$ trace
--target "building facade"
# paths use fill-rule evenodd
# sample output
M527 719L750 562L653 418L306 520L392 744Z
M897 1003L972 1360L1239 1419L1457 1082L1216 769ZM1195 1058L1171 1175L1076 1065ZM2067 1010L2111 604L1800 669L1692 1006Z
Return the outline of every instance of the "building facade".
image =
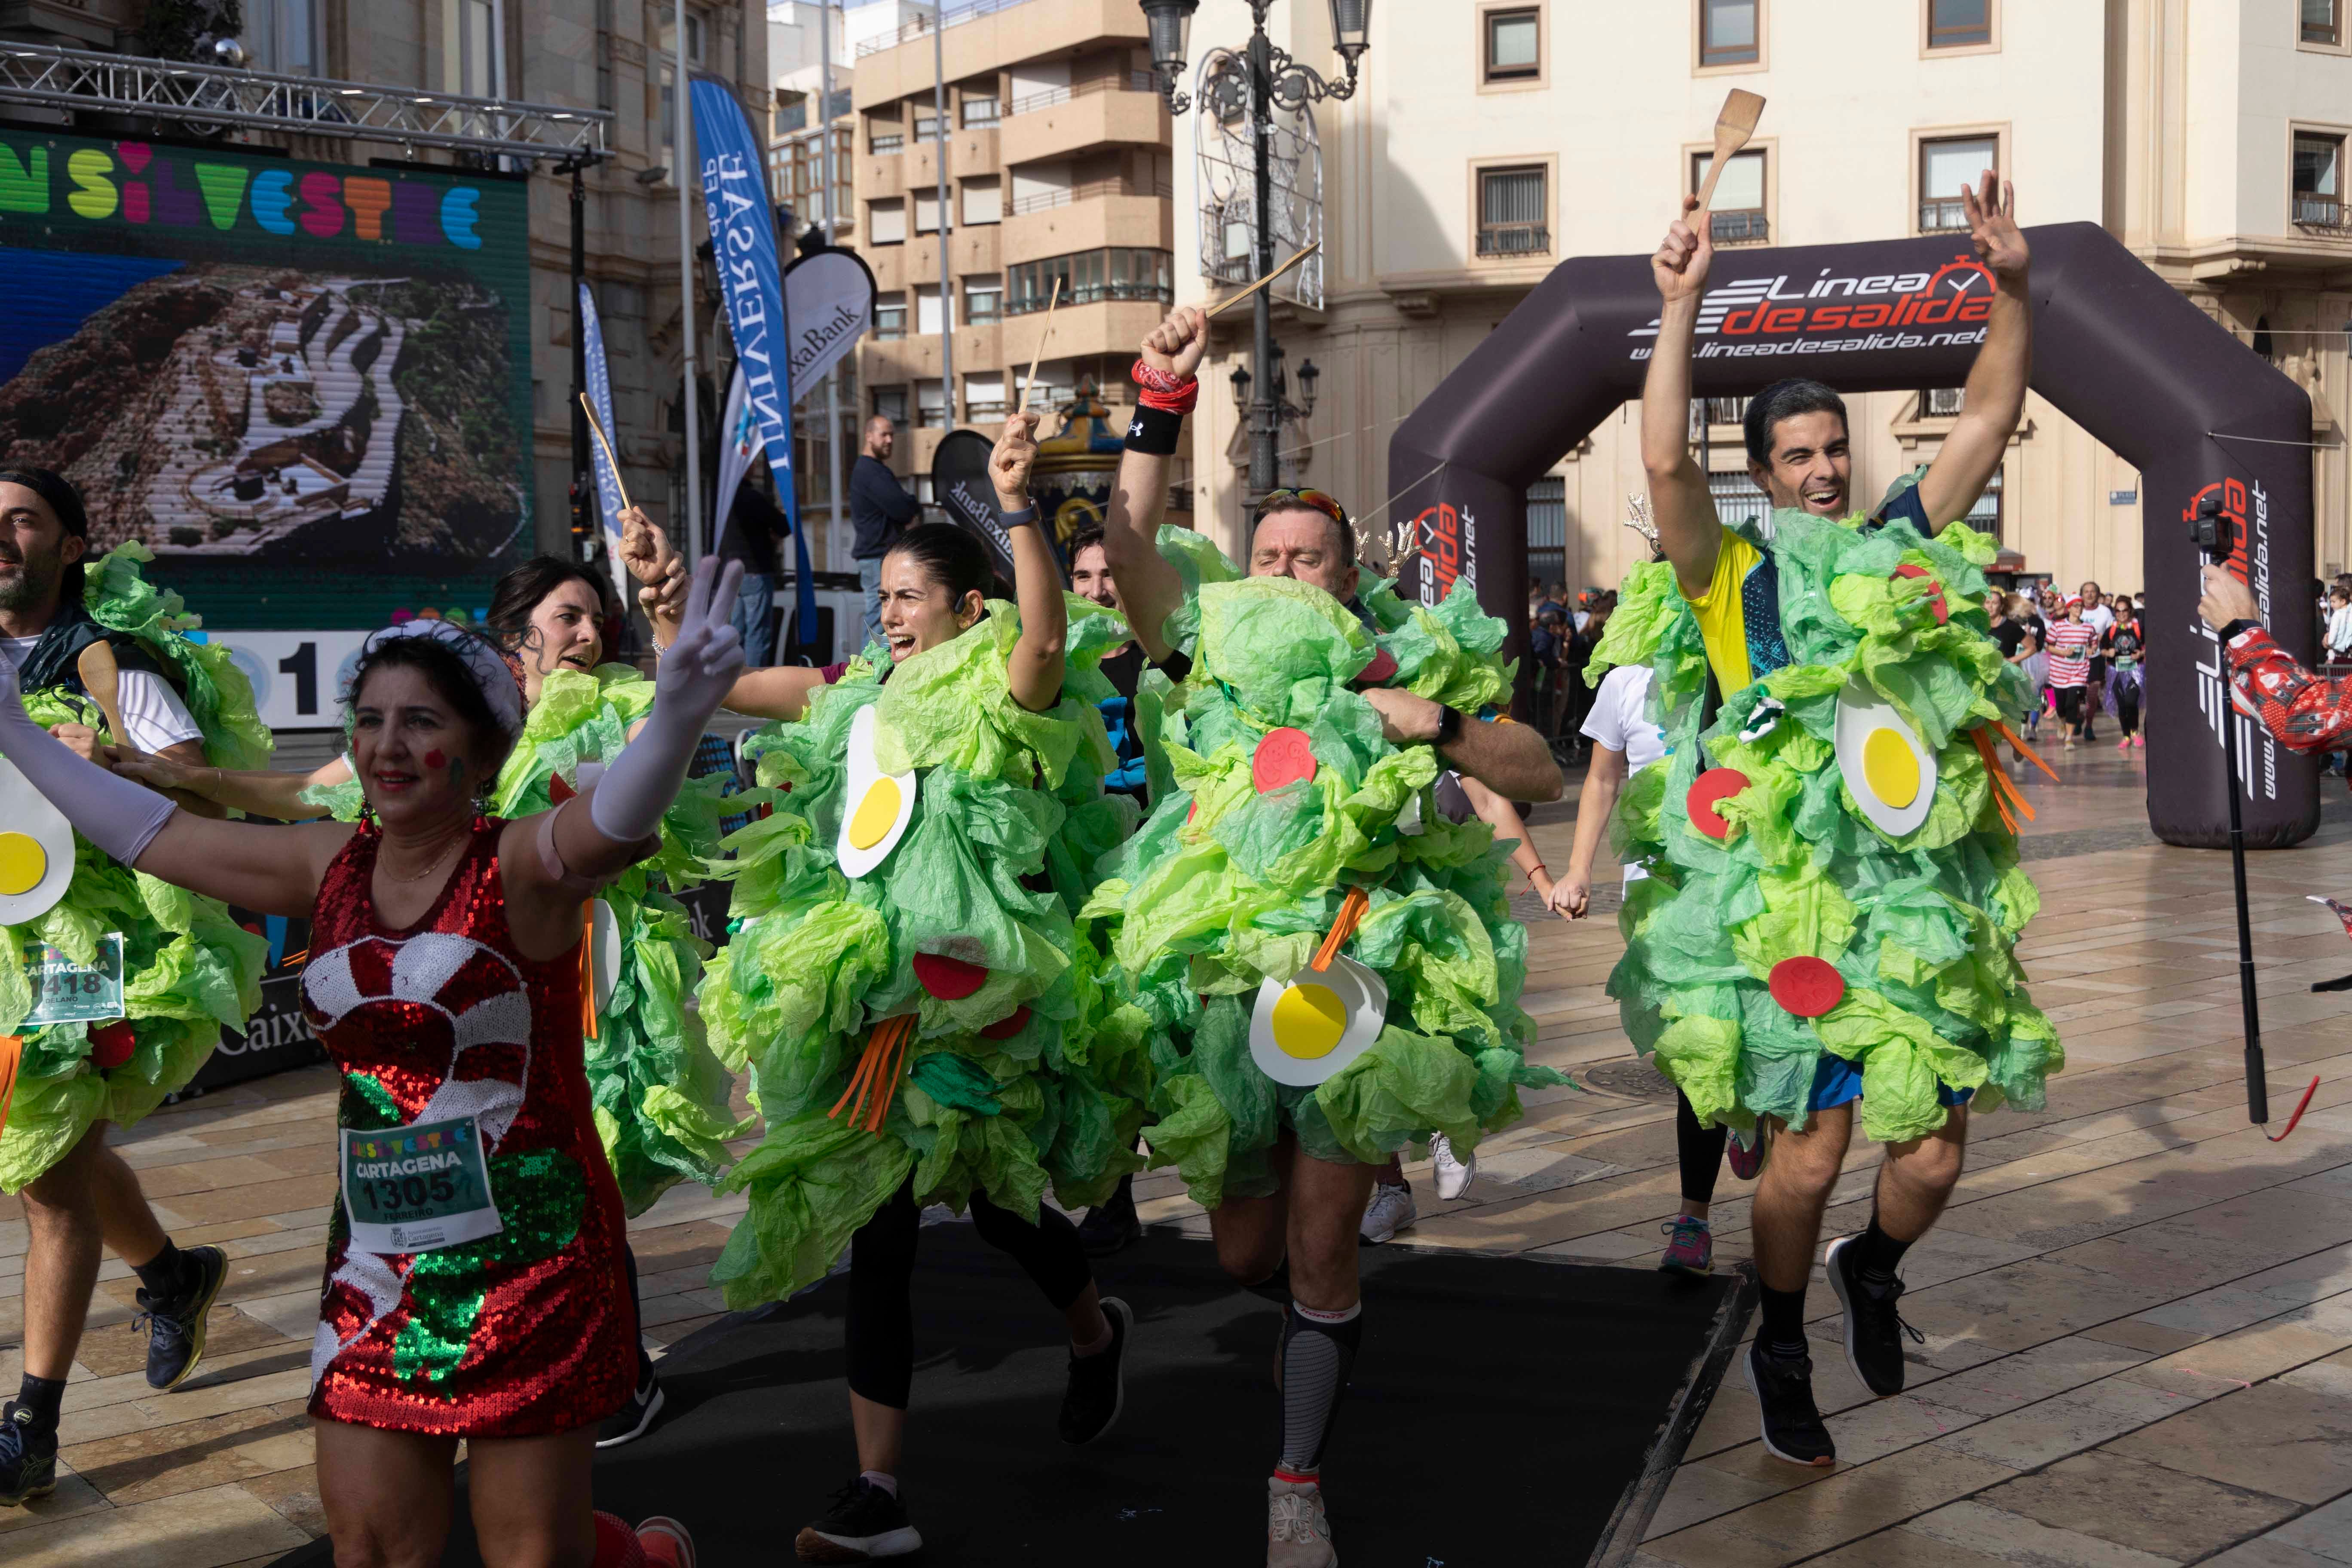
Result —
M1294 363L1311 355L1321 371L1321 399L1286 446L1285 480L1328 488L1360 514L1368 535L1386 528L1387 446L1392 430L1558 262L1571 256L1648 253L1703 174L1726 90L1744 87L1769 100L1758 136L1727 172L1713 205L1719 280L1746 247L1966 233L1959 187L1990 167L2015 183L2021 222L2099 222L2187 297L2307 389L2313 400L2316 560L2329 574L2352 564L2352 512L2342 428L2352 319L2352 235L2342 203L2345 138L2352 132L2352 23L2343 0L1913 0L1832 7L1786 0L1679 0L1633 7L1591 0L1463 0L1457 5L1376 6L1358 95L1318 106L1327 238L1323 308L1279 307L1276 331ZM2134 470L2036 395L1979 516L2024 574L2140 589L2143 520ZM1529 495L1530 579L1612 585L1637 555L1638 539L1622 526L1628 494L1644 488L1631 405L1565 458ZM1937 450L1958 406L1958 388L1927 387L1851 398L1856 497L1868 499ZM1246 454L1233 398L1202 399L1192 482L1200 525L1233 548L1245 515ZM1702 449L1727 516L1758 504L1741 451L1738 399L1712 402ZM1176 167L1179 297L1199 302L1224 291L1204 279L1200 172L1185 158ZM1327 75L1337 68L1325 4L1278 0L1268 26L1276 42ZM1243 0L1204 0L1191 32L1194 68L1212 46L1239 47L1251 28ZM1246 315L1223 320L1206 379L1223 380L1250 354Z
M945 432L961 425L993 434L1022 400L1024 381L1035 360L1034 407L1066 408L1092 385L1097 412L1065 439L1115 444L1132 397L1127 373L1139 345L1175 299L1170 117L1152 83L1141 12L1132 0L984 0L950 10L940 34L919 16L859 47L855 87L858 246L876 271L881 300L876 331L858 353L864 415L884 414L902 429L893 464L928 500L931 460ZM942 152L948 178L944 216L939 190ZM1069 512L1064 530L1082 520L1090 501ZM1040 337L1058 285L1048 340Z

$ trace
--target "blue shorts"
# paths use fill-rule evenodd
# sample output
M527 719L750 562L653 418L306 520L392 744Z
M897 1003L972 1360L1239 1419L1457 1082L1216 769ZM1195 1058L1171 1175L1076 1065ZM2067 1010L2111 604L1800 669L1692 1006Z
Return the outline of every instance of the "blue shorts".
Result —
M1817 1111L1848 1104L1864 1098L1864 1074L1860 1065L1825 1050L1819 1060L1808 1103L1809 1110ZM1947 1108L1966 1105L1974 1095L1974 1088L1956 1089L1938 1081L1938 1102Z

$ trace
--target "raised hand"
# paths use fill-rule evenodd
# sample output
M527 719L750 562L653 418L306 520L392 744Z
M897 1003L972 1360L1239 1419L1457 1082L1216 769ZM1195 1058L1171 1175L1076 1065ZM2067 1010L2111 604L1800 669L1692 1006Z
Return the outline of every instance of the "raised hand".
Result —
M665 533L642 510L632 506L621 514L622 534L617 552L630 576L641 584L656 584L664 578L676 556Z
M698 564L687 586L677 636L666 649L656 676L657 700L707 717L719 707L746 665L741 637L729 620L742 574L741 563L729 562L722 574L716 560L707 558Z
M2013 185L2000 180L1993 170L1983 173L1980 191L1963 187L1962 199L1976 258L2000 279L2022 281L2029 270L2030 247L2014 219Z
M1654 279L1664 300L1670 302L1700 297L1704 291L1714 252L1710 236L1688 221L1698 206L1696 195L1685 195L1682 202L1681 216L1670 225L1666 237L1652 259Z
M1016 510L1029 505L1029 477L1037 453L1036 433L1044 416L1034 412L1019 412L1009 417L989 459L989 473L999 502L1006 510Z
M1196 307L1181 306L1175 308L1140 346L1140 356L1150 366L1181 379L1193 377L1209 344L1206 316Z

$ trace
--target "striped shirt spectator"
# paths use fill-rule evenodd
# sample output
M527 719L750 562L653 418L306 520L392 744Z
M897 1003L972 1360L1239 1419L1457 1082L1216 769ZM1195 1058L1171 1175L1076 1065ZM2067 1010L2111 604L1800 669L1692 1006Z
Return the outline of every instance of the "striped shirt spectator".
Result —
M2053 689L2084 688L2089 684L2091 656L2097 638L2097 629L2084 620L2053 622L2048 628L2048 682Z

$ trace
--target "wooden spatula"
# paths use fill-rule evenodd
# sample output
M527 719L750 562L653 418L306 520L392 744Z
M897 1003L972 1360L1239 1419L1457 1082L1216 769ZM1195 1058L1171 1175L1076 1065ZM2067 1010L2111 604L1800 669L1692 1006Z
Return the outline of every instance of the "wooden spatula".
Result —
M120 668L111 646L102 638L86 647L77 659L78 672L88 693L103 716L112 745L126 746L131 743L125 732L119 700Z
M1712 163L1698 192L1698 206L1692 216L1694 222L1710 210L1713 193L1729 158L1743 149L1755 132L1766 101L1761 96L1745 89L1730 89L1716 125Z

